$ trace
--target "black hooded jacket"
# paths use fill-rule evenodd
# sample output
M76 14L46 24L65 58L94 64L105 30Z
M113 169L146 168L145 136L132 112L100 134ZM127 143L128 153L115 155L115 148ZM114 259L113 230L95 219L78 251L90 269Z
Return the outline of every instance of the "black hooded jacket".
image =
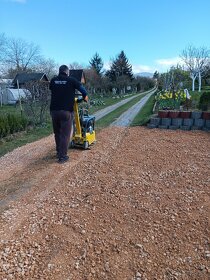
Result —
M54 111L63 110L72 112L73 110L74 103L75 97L75 89L79 90L82 94L83 98L87 97L87 93L85 89L79 81L74 78L67 75L66 73L62 72L63 73L59 73L59 75L53 78L50 82L49 88L51 91L51 96L50 111Z

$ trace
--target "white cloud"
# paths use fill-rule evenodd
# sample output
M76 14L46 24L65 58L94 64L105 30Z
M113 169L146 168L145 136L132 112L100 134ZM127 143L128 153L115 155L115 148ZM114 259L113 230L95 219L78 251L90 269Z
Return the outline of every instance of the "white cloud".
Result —
M147 65L132 65L132 69L134 74L144 72L148 72L153 73L154 71L155 70L151 67Z
M169 70L173 66L177 66L177 64L181 65L182 67L184 64L181 58L179 57L172 57L174 58L169 58L159 59L155 60L155 64L157 69L157 71L161 72L165 72Z
M182 64L182 61L180 57L173 57L175 58L162 59L158 59L155 61L158 65L163 66L176 66L178 64Z

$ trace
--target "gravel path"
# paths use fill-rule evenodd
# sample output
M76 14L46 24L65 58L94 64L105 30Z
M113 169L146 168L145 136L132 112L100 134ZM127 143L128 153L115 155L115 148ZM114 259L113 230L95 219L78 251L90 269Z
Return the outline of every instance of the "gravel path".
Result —
M88 150L69 150L70 161L61 166L56 161L52 136L21 147L0 158L0 189L1 201L5 201L0 213L0 279L29 280L146 280L154 279L161 280L210 280L210 229L209 225L210 193L210 134L200 131L177 131L150 129L142 127L110 127L100 131L97 135L97 143Z
M129 126L131 124L135 117L138 113L144 106L148 100L151 96L151 95L155 93L156 89L154 89L141 99L141 100L131 107L125 112L117 119L110 125L113 126Z
M111 105L94 113L94 114L96 121L100 119L114 110L125 104L138 96L146 94L148 92L142 92L142 93L135 95L131 97L125 99L113 105ZM152 90L148 91L149 92Z

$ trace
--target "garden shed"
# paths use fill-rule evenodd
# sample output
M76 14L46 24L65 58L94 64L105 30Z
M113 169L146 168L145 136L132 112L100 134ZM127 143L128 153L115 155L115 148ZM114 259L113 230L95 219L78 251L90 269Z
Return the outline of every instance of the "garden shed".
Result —
M75 78L80 82L83 84L87 83L86 82L85 75L84 76L84 71L81 69L70 69L70 71L69 75Z
M15 77L12 83L13 87L16 88L18 87L18 82L20 88L24 88L26 83L28 82L37 81L43 81L48 82L49 80L46 74L44 73L18 73Z

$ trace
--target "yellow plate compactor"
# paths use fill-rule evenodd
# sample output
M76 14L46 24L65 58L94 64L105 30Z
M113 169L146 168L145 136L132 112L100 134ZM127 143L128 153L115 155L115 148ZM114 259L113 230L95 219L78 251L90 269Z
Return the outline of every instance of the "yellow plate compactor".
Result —
M69 147L72 148L77 147L81 147L85 149L89 149L87 148L96 141L95 130L95 117L88 114L88 110L83 108L79 108L79 103L83 102L83 98L81 96L77 96L75 99L74 108L74 119L73 130L73 134Z

